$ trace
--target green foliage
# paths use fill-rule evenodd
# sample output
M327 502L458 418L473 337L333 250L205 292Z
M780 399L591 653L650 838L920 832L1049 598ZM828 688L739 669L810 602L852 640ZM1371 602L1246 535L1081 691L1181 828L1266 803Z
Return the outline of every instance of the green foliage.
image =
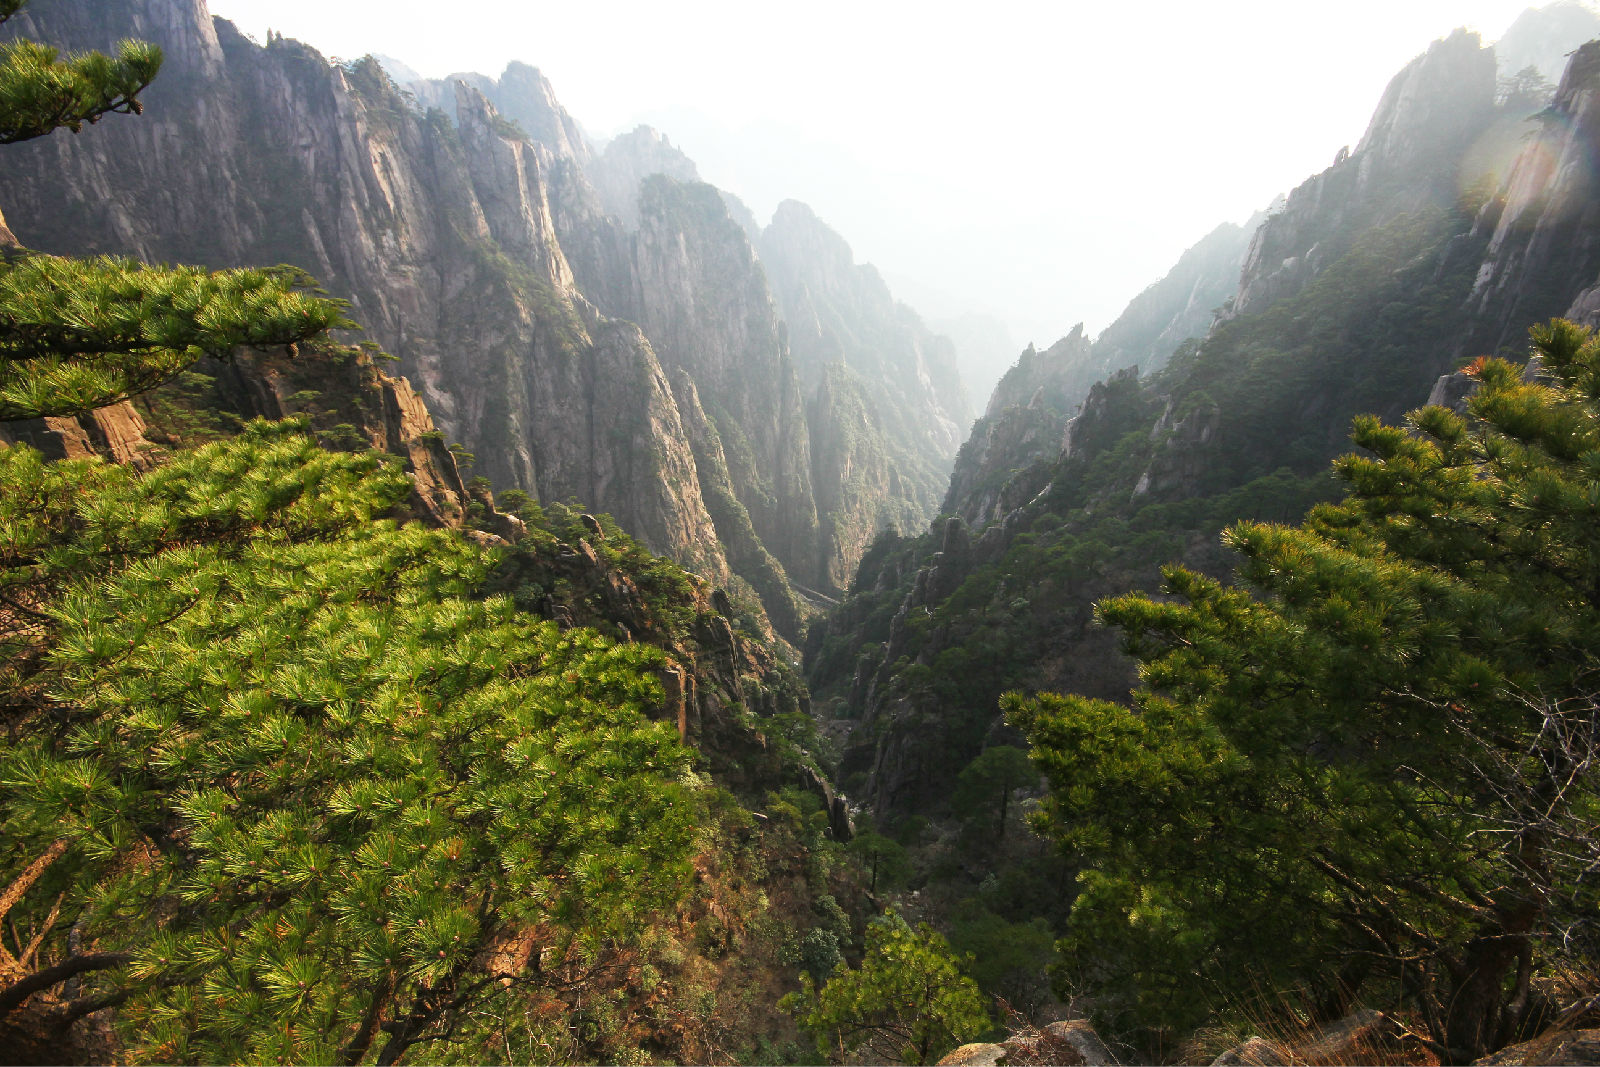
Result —
M800 962L809 976L817 983L826 982L843 960L839 947L838 935L833 931L819 926L810 930L801 940L799 948Z
M224 356L243 345L291 345L331 329L353 326L343 315L343 304L297 290L304 276L292 269L209 271L190 267L154 267L114 258L80 260L23 253L0 262L0 420L79 413L120 400L171 379L205 355Z
M1031 1018L1050 1000L1050 980L1046 971L1055 959L1055 936L1046 920L1036 917L1024 922L1010 922L974 901L967 901L957 912L949 937L952 948L970 958L969 972L984 993L1001 998L1013 1009Z
M1004 838L1011 796L1016 789L1037 784L1038 772L1032 765L1025 750L1016 746L1002 745L986 749L958 775L954 804L957 810L973 815L993 811L997 814L996 833L998 838Z
M240 437L185 454L148 475L94 463L47 464L24 446L0 450L0 594L14 607L0 636L10 744L0 759L0 815L8 879L60 841L67 849L12 915L36 928L59 959L67 936L131 959L102 979L98 995L123 1003L124 1034L142 1057L165 1062L359 1059L378 1040L388 1055L449 1030L504 976L520 989L542 980L496 950L528 936L557 959L634 935L649 912L672 904L689 884L687 859L695 844L696 796L682 781L691 758L668 726L645 722L640 709L659 701L658 652L520 616L506 600L474 597L494 559L452 533L378 519L410 491L407 478L374 454L323 453L295 424L251 424Z
M909 872L910 866L906 849L900 843L873 830L864 829L858 831L847 846L850 854L857 858L868 876L869 892L876 893L880 884L887 888L900 884Z
M976 985L962 971L962 964L951 952L946 940L925 923L913 929L891 911L868 924L864 957L860 968L839 970L819 989L809 973L801 976L802 992L785 996L780 1004L817 1038L817 1051L838 1061L859 1050L881 1063L931 1064L951 1048L985 1031L991 1025Z
M114 57L97 52L62 57L56 49L30 41L18 40L0 45L0 144L9 144L44 136L62 127L78 133L84 123L96 123L104 114L143 112L137 97L155 78L163 61L160 49L142 42L120 41ZM0 23L10 20L24 5L27 0L5 0L0 5Z
M1338 1011L1358 989L1414 1007L1439 1055L1468 1061L1512 1040L1531 1015L1530 982L1544 970L1597 954L1597 889L1595 684L1600 617L1600 344L1567 322L1533 332L1548 379L1531 384L1503 360L1479 360L1468 419L1436 407L1412 413L1409 430L1359 418L1354 438L1370 454L1345 456L1334 467L1351 491L1346 502L1318 506L1297 528L1241 522L1226 534L1250 592L1171 566L1161 600L1134 594L1101 602L1099 617L1122 629L1143 681L1132 708L1079 697L1008 698L1008 715L1026 730L1053 789L1040 821L1085 868L1063 948L1067 982L1093 986L1112 1026L1190 1027L1218 1005L1221 990L1241 973L1267 988L1300 991L1313 1014Z

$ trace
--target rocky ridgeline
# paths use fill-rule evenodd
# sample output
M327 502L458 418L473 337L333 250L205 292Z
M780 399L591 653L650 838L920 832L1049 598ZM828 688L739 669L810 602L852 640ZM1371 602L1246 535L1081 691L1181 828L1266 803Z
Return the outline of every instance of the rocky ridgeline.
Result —
M105 125L94 138L57 137L14 148L0 160L8 217L25 245L56 253L111 253L220 266L288 262L311 271L400 363L444 435L477 455L477 474L545 500L575 499L614 516L649 546L720 583L739 572L787 636L797 640L808 608L795 587L836 594L874 530L889 522L921 523L931 514L964 417L950 357L882 292L840 306L808 337L807 361L844 364L861 379L844 401L834 373L802 379L758 251L759 229L738 202L696 181L694 165L651 130L636 131L595 152L537 69L515 63L497 80L474 75L397 87L374 59L339 67L305 46L273 35L263 47L208 13L202 0L137 0L111 9L83 0L35 5L6 29L68 48L102 47L125 35L162 44L168 59L139 120ZM835 237L823 263L787 263L819 293L856 293L863 277ZM708 433L691 430L690 420L716 430L722 467L701 471ZM901 426L937 427L924 441L902 444Z

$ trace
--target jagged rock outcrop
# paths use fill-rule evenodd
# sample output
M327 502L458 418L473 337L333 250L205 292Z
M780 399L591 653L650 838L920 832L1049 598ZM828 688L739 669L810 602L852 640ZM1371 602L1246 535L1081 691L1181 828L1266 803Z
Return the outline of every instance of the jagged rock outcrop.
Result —
M696 183L701 180L696 165L663 135L652 127L641 125L631 131L612 139L588 166L588 174L606 210L631 230L639 226L639 199L643 182L652 175L661 174L679 183Z
M388 57L373 56L400 88L411 95L422 110L436 108L448 115L454 115L458 86L465 86L477 92L489 101L502 121L512 124L559 159L574 160L581 166L590 163L593 153L578 124L556 99L553 86L538 69L518 61L512 61L498 79L471 72L456 73L437 80L424 79L403 64Z
M125 401L77 417L49 417L0 423L0 444L25 443L37 449L48 459L76 459L97 457L143 469L150 465L149 451L154 445L145 436L148 427L132 403Z
M1078 370L1080 383L1087 372L1099 381L1126 367L1137 366L1147 375L1160 371L1185 341L1206 336L1218 311L1237 293L1241 268L1255 233L1267 215L1259 212L1242 226L1225 222L1184 252L1164 277L1133 298L1119 317L1096 338L1091 360ZM1077 386L1081 396L1087 385Z
M992 418L1013 407L1040 407L1069 416L1082 398L1076 390L1078 371L1091 358L1092 345L1084 333L1083 325L1079 322L1069 334L1041 353L1031 346L1021 354L1016 364L1004 375L991 396L984 415ZM1081 386L1084 394L1096 378L1091 378Z

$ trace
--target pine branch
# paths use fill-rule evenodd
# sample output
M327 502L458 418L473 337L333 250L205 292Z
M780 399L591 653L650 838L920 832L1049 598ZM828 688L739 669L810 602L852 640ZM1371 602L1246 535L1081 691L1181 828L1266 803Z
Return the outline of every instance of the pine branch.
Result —
M14 1010L34 994L87 972L116 968L132 960L133 954L129 952L107 952L73 956L57 964L33 973L0 992L0 1017Z
M106 114L141 114L143 109L137 95L150 85L162 65L162 52L155 46L133 41L121 41L114 57L97 52L62 57L57 49L22 39L0 46L0 144L10 144L45 136L62 127L77 133L85 123L93 124Z
M0 895L0 918L5 917L16 904L37 881L50 866L66 852L68 844L64 838L54 842L21 873L12 882Z

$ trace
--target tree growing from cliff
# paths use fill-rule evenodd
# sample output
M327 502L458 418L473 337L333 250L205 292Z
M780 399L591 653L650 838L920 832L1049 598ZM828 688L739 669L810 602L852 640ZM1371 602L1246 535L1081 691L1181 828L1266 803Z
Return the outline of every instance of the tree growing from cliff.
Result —
M965 975L945 939L925 923L912 928L891 911L868 924L864 958L859 969L839 969L819 988L809 973L801 975L802 992L788 995L781 1002L817 1040L818 1053L840 1061L852 1053L863 1052L879 1063L931 1064L951 1048L982 1033L991 1025L980 993L974 981Z
M1243 559L1237 588L1175 566L1166 570L1166 598L1129 595L1100 603L1099 618L1122 629L1143 681L1131 707L1074 696L1007 697L1008 716L1026 730L1052 791L1039 821L1084 868L1063 950L1066 983L1093 988L1111 1025L1170 1029L1200 1022L1241 974L1262 988L1300 990L1309 1011L1329 1017L1361 993L1412 1006L1433 1049L1451 1062L1467 1062L1510 1040L1535 1013L1535 978L1568 956L1592 960L1597 947L1597 732L1600 620L1600 341L1559 320L1533 332L1545 377L1526 382L1518 366L1486 359L1470 368L1480 387L1466 418L1437 407L1413 413L1408 430L1360 418L1354 439L1366 452L1336 462L1348 499L1314 509L1299 527L1239 523L1225 537Z

